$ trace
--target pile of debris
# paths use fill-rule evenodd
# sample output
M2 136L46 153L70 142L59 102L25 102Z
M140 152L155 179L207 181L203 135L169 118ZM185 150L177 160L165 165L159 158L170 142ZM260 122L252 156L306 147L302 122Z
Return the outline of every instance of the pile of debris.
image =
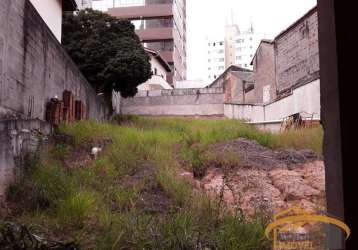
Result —
M78 245L72 242L63 242L46 239L32 233L28 227L10 222L0 223L0 249L7 250L38 250L42 249L65 250L79 250Z

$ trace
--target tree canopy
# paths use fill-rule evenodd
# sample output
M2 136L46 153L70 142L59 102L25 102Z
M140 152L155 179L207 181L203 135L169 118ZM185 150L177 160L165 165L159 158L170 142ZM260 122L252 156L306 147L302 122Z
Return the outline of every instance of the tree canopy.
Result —
M62 43L72 58L91 85L95 88L97 92L102 92L108 95L112 94L112 90L120 92L122 97L133 97L137 92L137 86L149 79L152 75L149 57L145 51L138 37L135 33L134 25L125 20L120 20L98 11L87 9L73 13L68 13L64 14Z

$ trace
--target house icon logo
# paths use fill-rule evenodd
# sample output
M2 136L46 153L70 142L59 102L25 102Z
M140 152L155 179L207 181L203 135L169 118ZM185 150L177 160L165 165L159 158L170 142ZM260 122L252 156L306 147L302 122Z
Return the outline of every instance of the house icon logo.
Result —
M303 249L307 250L312 249L318 249L318 245L322 244L325 238L330 238L326 234L333 231L322 230L322 225L330 228L334 227L336 231L334 233L340 235L340 232L344 232L346 240L350 234L350 229L343 221L323 214L314 214L298 207L292 207L274 215L273 220L265 229L265 236L273 241L273 250L284 250ZM337 237L337 242L339 241L339 237Z

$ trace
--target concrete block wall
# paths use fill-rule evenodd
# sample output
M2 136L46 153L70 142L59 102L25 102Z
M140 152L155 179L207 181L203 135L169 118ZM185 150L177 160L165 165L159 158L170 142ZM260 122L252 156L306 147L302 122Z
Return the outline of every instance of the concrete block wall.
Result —
M74 94L75 98L82 101L85 105L89 118L96 119L104 119L106 110L104 102L97 96L94 90L86 80L60 44L31 4L28 0L0 0L0 116L16 115L16 117L45 119L45 106L49 99L55 96L61 98L64 90L69 90Z
M262 105L246 104L235 104L225 103L224 106L224 116L230 119L236 119L248 121L263 121L264 119L264 106Z
M206 88L202 89L180 89L170 90L148 91L140 92L133 98L121 98L121 113L124 114L147 115L164 115L173 116L177 115L192 116L200 115L205 116L215 115L222 116L224 113L224 96L222 88Z
M297 85L298 85L313 81L319 78L319 56L318 33L318 23L317 10L315 7L285 31L275 38L275 51L276 73L277 88L280 93Z
M10 184L22 175L21 162L22 157L27 153L36 151L38 147L41 143L40 138L44 139L48 135L52 133L52 126L45 122L37 119L33 120L27 120L17 119L15 120L4 120L0 121L0 203L2 199L9 184Z
M278 120L282 119L293 114L301 112L306 112L314 115L314 119L320 119L321 110L320 101L320 80L316 80L310 83L294 89L291 95L269 104L264 106L265 108L265 121Z

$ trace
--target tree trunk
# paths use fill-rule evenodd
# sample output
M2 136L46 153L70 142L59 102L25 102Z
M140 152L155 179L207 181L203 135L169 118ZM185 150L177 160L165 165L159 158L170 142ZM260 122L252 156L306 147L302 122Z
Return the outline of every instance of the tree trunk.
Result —
M108 114L107 118L109 121L112 117L114 113L113 105L112 100L112 91L105 91L104 93L104 97L106 105L108 109Z

